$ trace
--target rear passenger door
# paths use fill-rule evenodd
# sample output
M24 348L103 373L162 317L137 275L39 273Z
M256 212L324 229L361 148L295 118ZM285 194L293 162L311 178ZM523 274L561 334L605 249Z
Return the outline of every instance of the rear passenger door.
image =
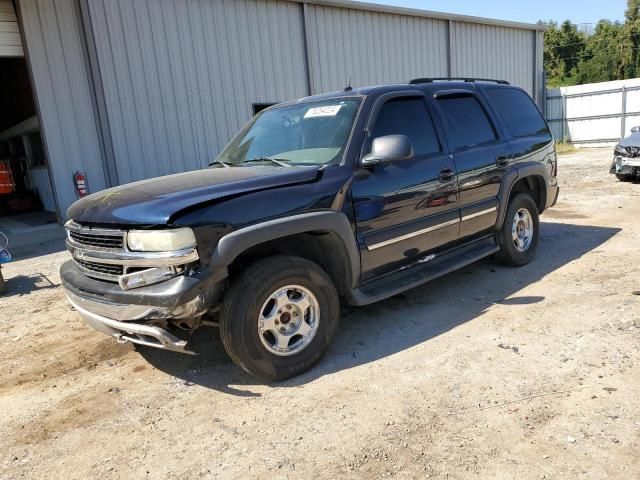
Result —
M459 203L461 213L460 238L472 236L495 228L498 211L498 195L505 170L511 165L513 156L510 145L503 139L497 125L490 116L489 111L484 101L472 88L466 89L442 90L435 92L434 100L442 117L448 143L458 175Z
M455 170L452 159L444 150L442 140L433 122L433 112L429 109L421 92L408 97L405 92L396 96L388 96L378 99L370 120L370 135L363 147L362 155L369 153L372 140L385 135L400 134L405 135L411 140L414 150L413 158L356 170L352 187L352 192L361 257L363 279L379 275L416 261L430 251L440 246L457 240L458 234L459 213L457 209L457 186Z
M501 118L510 136L509 142L514 155L514 165L530 162L538 162L546 164L551 174L555 160L552 135L543 117L531 97L524 91L518 87L492 86L483 86L482 90L488 98L492 106Z

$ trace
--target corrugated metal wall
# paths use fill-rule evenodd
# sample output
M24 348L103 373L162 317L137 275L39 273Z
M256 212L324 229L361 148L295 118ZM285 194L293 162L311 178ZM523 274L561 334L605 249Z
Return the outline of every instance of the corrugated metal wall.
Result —
M48 168L46 166L30 167L29 173L33 189L37 191L40 199L42 202L45 211L52 212L56 212L55 196L52 190L50 176Z
M90 190L97 191L105 188L105 183L86 67L78 24L77 14L73 0L22 0L19 5L40 118L59 208L63 216L70 204L76 199L72 176L76 170L84 170L88 174Z
M314 5L306 5L306 21L312 89L313 94L343 89L350 78L352 85L361 86L391 83L404 83L413 78L428 76L446 76L448 67L448 38L447 21L442 20Z
M321 5L279 0L20 0L20 8L54 181L62 211L75 199L71 175L78 168L88 172L91 192L105 187L104 165L114 166L107 171L110 183L122 183L206 166L238 129L252 116L252 103L270 103L343 88L350 79L353 86L403 82L415 77L455 75L504 78L532 93L542 84L542 33L527 27L477 24L465 18L398 10L393 7L374 7L385 11L368 11L369 6L329 1Z
M195 2L167 0L91 0L88 7L96 43L97 59L103 84L119 183L205 167L232 136L252 115L252 103L277 102L307 95L301 14L301 6L295 3L276 1L238 1L234 0Z
M533 97L534 91L534 51L536 38L533 31L506 27L457 22L451 22L452 33L451 38L452 75L504 79L515 85L522 87Z
M23 57L23 49L16 16L12 1L10 0L0 0L0 57Z

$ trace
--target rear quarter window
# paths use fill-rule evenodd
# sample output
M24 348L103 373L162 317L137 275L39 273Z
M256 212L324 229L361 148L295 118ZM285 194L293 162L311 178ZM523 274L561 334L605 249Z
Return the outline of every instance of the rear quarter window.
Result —
M508 88L490 88L485 91L490 101L504 121L507 128L514 137L522 137L549 133L548 128L532 99L524 92L518 89Z

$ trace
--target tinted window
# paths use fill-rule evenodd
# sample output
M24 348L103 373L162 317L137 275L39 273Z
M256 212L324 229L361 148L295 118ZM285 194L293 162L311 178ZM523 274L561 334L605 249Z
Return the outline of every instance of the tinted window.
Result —
M399 98L385 103L379 112L373 131L372 138L394 134L402 134L407 136L411 141L416 155L428 154L440 151L440 147L430 115L422 99L405 99Z
M486 90L487 95L503 119L512 135L517 137L549 132L548 129L541 115L530 97L525 93L520 90L508 88L493 88Z
M478 101L472 96L463 96L459 97L445 97L437 100L444 114L448 129L448 135L451 140L453 149L457 149L462 147L475 145L494 140L496 136L491 124L484 110Z

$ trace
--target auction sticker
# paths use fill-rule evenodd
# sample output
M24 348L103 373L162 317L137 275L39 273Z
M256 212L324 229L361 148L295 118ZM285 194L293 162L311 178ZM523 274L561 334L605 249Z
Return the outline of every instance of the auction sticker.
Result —
M329 106L315 107L311 108L305 113L304 118L325 117L336 116L342 105L327 105Z

